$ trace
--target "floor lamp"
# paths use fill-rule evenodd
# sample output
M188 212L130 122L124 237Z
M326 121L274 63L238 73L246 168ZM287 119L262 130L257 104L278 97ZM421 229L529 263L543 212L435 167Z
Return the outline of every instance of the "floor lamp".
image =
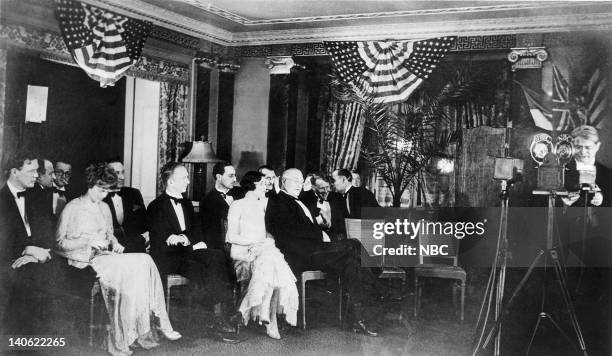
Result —
M223 161L217 157L214 152L210 142L206 141L202 138L202 141L194 141L191 150L187 156L181 162L194 164L194 170L193 199L197 201L204 192L205 186L205 178L206 170L205 168L207 163L214 163Z

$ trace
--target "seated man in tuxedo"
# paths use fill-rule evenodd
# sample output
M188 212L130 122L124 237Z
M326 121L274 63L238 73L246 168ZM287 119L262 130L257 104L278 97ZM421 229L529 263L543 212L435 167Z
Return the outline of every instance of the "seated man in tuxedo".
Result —
M200 200L200 215L204 236L204 240L209 248L223 250L225 247L225 234L229 205L233 202L234 198L229 192L233 189L236 182L236 174L235 169L230 162L220 162L214 165L212 172L215 182L215 186Z
M54 221L53 208L53 196L54 190L53 186L54 174L54 168L52 162L46 159L37 159L38 166L36 184L30 189L28 189L27 194L31 197L31 201L37 212L48 215Z
M0 190L0 320L4 329L0 334L33 334L51 331L45 328L50 319L54 319L49 310L54 284L54 269L50 267L53 255L51 251L54 241L52 224L49 215L37 211L31 200L31 196L25 191L34 187L36 183L38 166L37 160L26 154L19 154L6 161L5 172L8 181Z
M78 196L69 189L69 182L72 172L72 166L69 164L62 161L56 161L54 169L54 173L53 186L54 190L53 195L53 214L56 220L60 217L61 213L67 202Z
M266 191L266 195L268 198L272 195L277 195L280 190L279 181L274 169L267 165L263 165L258 168L258 172L262 173L264 175L264 179Z
M361 267L361 244L355 240L345 240L330 242L329 237L321 229L305 204L298 199L304 182L303 174L297 169L287 169L282 176L282 184L283 188L278 195L269 198L268 204L265 215L266 230L274 236L277 246L284 255L295 275L299 277L304 270L323 270L340 276L350 295L354 316L354 330L370 336L378 335L366 319L376 304L374 297L376 293L376 279L369 268Z
M195 219L192 201L183 197L189 183L188 172L182 164L177 162L168 162L161 170L161 178L166 190L148 206L147 213L150 238L150 253L158 268L165 287L168 274L181 274L189 279L192 297L201 305L208 306L220 304L226 308L215 308L216 317L214 323L209 325L224 342L239 342L236 336L231 334L234 330L225 317L229 311L233 312L233 290L225 254L222 250L212 249L203 241L200 223Z
M353 186L352 181L353 177L350 171L346 169L340 169L334 171L332 174L332 180L335 190L339 195L335 197L340 199L339 203L344 206L345 216L348 218L361 219L361 209L365 207L380 207L373 193L363 187L357 187Z
M106 202L110 209L113 221L114 234L120 244L125 247L124 253L137 252L146 252L146 246L148 242L148 232L146 210L142 196L139 190L135 188L125 186L124 167L121 161L117 159L108 161L108 165L118 176L116 191L109 193L103 201Z
M333 197L336 193L331 191L330 183L328 179L317 174L313 174L311 179L312 181L312 189L301 193L299 198L308 208L318 224L329 236L332 241L345 238L345 232L344 221L345 213L341 204L331 204L329 197Z

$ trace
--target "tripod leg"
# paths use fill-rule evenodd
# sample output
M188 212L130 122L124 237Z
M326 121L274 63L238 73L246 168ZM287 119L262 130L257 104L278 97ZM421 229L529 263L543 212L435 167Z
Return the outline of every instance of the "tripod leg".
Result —
M578 321L577 316L569 291L566 278L559 260L558 255L556 250L553 249L549 251L552 258L555 269L562 293L565 305L568 310L572 326L576 334L578 341L580 349L584 355L587 355L586 347L580 325Z
M528 346L526 351L526 355L529 355L530 351L538 329L542 319L546 317L546 314L544 313L540 313L538 316L537 321L533 330Z
M521 280L508 301L507 305L503 308L499 318L495 323L492 328L489 332L482 347L482 350L486 348L490 342L493 335L495 335L501 324L509 312L509 310L513 303L515 298L519 293L526 282L529 278L535 267L538 263L540 259L544 254L544 250L540 250L529 267L525 275Z

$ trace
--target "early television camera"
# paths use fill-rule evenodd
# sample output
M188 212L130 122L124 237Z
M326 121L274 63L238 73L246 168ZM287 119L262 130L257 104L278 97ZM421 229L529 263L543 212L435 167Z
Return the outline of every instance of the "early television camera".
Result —
M541 133L534 136L530 145L530 153L532 158L538 165L537 186L537 190L542 191L549 191L553 190L557 191L564 190L564 176L565 166L572 158L574 154L574 150L571 136L565 134L559 135L554 143L552 137L546 133Z

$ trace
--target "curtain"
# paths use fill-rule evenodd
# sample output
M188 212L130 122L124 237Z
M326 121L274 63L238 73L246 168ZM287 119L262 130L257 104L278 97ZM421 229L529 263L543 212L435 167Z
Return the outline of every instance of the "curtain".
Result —
M186 148L185 144L188 140L187 119L188 121L188 96L189 90L188 86L176 83L162 82L160 87L159 132L158 167L161 169L167 162L180 160L186 153ZM157 189L159 194L163 188L159 177L158 180Z
M359 104L352 102L342 102L332 97L328 105L324 125L324 158L323 165L327 174L330 175L335 169L344 168L351 170L356 169L359 157L364 129L365 119L362 114L363 110Z

